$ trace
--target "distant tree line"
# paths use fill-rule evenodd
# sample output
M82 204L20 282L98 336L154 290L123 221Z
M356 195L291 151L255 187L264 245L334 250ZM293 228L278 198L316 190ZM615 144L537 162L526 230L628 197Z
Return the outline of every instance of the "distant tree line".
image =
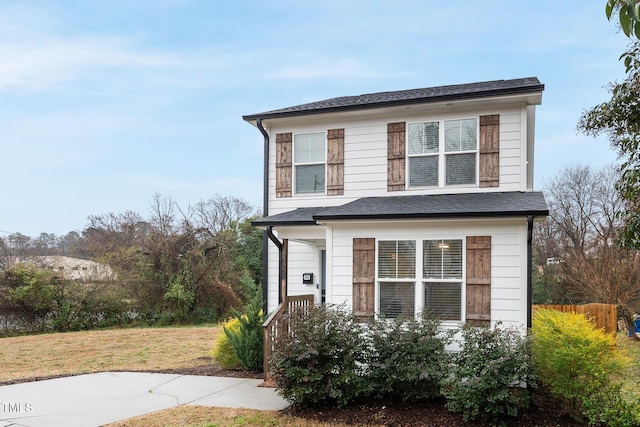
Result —
M15 328L34 331L79 329L136 323L159 324L214 322L229 315L231 308L239 308L254 294L262 275L262 233L249 223L257 214L256 208L236 197L215 196L184 208L170 198L155 193L146 216L132 211L92 215L81 232L72 231L60 237L45 232L34 238L16 232L0 239L0 326L7 332ZM64 278L58 271L38 268L36 259L49 255L60 255L91 260L110 266L114 274L110 280L81 283Z

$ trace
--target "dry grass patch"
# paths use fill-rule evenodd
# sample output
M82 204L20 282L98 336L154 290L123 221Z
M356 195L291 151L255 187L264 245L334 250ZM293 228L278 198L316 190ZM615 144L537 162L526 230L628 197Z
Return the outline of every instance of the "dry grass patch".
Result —
M0 383L20 379L108 371L125 371L159 370L191 367L204 364L211 360L211 351L214 341L221 332L221 326L123 329L58 333L0 338Z
M108 427L218 427L241 426L282 426L295 427L346 426L346 424L326 423L319 423L311 420L282 415L275 411L262 411L232 408L221 408L197 406L183 406L140 416L108 425Z

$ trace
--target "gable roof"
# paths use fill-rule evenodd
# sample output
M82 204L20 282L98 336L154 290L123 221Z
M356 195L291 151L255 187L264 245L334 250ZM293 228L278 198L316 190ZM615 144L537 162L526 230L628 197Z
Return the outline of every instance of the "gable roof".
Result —
M484 97L532 93L544 91L544 84L534 77L506 80L499 80L425 88L347 96L339 97L243 116L244 121L253 121L258 119L279 118L317 114L322 113L375 108L399 105L419 104L479 98Z
M542 192L492 192L488 193L468 193L460 194L371 197L362 198L340 206L320 208L301 208L252 221L255 226L302 225L313 225L323 221L340 220L375 220L410 219L433 219L495 217L547 216L549 212Z

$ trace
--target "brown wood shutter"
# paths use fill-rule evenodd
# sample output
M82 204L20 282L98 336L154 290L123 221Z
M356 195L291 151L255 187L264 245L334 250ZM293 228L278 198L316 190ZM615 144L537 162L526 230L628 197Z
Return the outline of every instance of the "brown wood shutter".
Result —
M281 133L276 135L276 197L291 197L292 193L292 133Z
M366 320L373 319L375 303L375 238L353 238L353 272L352 276L353 286L353 311L355 315Z
M327 145L327 195L340 195L344 194L344 129L334 129L328 130Z
M479 326L485 325L489 326L491 318L491 236L468 236L466 239L466 319L469 323Z
M479 140L480 150L479 168L480 176L480 187L499 187L499 125L500 115L494 115L480 116L480 142Z
M405 167L406 126L406 122L398 122L387 124L388 150L387 174L388 186L388 191L400 191L405 190Z

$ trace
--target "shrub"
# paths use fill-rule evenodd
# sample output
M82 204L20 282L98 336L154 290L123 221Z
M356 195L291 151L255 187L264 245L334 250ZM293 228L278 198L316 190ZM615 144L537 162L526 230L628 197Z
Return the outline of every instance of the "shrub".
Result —
M194 306L196 297L195 292L190 288L191 280L190 273L186 267L183 270L174 276L168 285L167 289L163 296L163 298L167 304L170 311L169 319L171 323L176 322L184 323L188 321L192 310Z
M443 380L441 391L447 400L446 407L453 412L461 412L465 421L477 419L493 422L499 420L503 415L516 416L520 409L527 408L529 401L528 391L522 387L529 380L531 360L528 350L528 340L515 328L503 328L498 323L494 328L463 326L461 332L463 341L461 351L452 356L449 375Z
M229 339L226 332L219 336L214 346L213 353L214 359L222 369L240 369L241 365L234 348ZM235 335L239 334L241 322L236 318L231 318L223 324L223 331L227 331L231 334Z
M371 331L372 356L369 360L369 375L374 391L378 397L389 397L412 401L431 398L439 396L440 381L444 378L446 354L445 346L450 340L451 334L440 332L440 322L424 316L420 319L410 318L376 321Z
M605 425L609 427L637 427L640 423L640 400L634 404L627 401L622 395L622 388L620 383L614 383L609 386L604 388L592 395L584 397L583 401L584 415L589 425Z
M362 327L351 314L347 313L342 307L323 307L315 308L305 315L298 313L290 314L289 322L295 322L295 336L284 336L278 340L270 361L270 370L275 378L279 393L291 403L302 406L321 405L335 405L342 407L367 394L369 390L368 382L364 375L366 345L361 336Z
M12 269L4 271L2 275L2 283L6 288L7 303L9 310L18 315L26 330L33 331L47 331L47 321L56 307L56 289L64 285L64 281L56 276L54 272L48 270L19 265Z
M237 334L223 326L224 332L232 346L242 368L246 370L255 371L261 371L263 364L263 324L265 320L264 314L262 308L262 296L261 289L255 285L253 295L245 307L244 314L233 309L232 312L239 323L239 328Z
M548 388L551 394L562 399L566 404L565 410L579 421L585 416L593 423L601 422L603 415L613 420L615 417L607 403L613 395L611 391L617 387L614 378L621 373L625 365L625 358L616 348L615 337L595 328L583 314L566 313L550 310L537 310L533 320L533 354L540 381ZM625 406L621 403L613 406Z

